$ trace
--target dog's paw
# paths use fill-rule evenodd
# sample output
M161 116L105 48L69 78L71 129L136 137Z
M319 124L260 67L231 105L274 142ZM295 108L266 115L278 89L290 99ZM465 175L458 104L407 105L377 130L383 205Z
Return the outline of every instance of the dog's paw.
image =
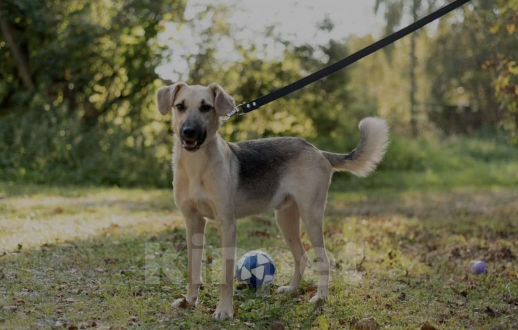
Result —
M321 303L325 301L326 300L326 296L320 295L322 294L317 293L310 299L310 303Z
M277 293L291 293L295 291L296 289L296 287L290 286L282 286L277 289Z
M172 303L172 307L180 309L180 308L184 309L191 308L195 307L196 305L197 300L192 301L194 302L190 302L184 297L183 297L176 300Z
M220 321L227 319L231 319L233 316L233 309L230 305L230 307L222 308L218 307L216 310L212 315L213 319Z

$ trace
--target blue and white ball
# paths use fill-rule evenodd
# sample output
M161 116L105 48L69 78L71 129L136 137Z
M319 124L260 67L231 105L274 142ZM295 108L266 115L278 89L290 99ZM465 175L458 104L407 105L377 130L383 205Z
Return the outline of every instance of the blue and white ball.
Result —
M261 251L251 251L242 256L239 260L236 266L236 276L239 282L243 283L247 283L256 288L264 287L272 283L274 279L275 269L275 265L273 259L267 254Z

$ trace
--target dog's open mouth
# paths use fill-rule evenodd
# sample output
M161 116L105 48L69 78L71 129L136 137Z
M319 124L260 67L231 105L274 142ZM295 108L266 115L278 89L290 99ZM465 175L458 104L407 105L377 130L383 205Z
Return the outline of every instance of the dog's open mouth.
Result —
M185 150L190 151L195 151L199 149L200 145L197 140L182 140L182 145Z

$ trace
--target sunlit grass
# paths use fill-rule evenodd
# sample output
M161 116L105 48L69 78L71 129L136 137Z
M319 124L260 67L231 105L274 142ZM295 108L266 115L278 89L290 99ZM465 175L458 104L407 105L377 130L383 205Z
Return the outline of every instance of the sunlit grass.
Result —
M183 223L178 213L174 212L175 208L171 193L164 190L125 190L114 188L64 188L28 186L19 187L4 185L2 189L4 195L10 197L0 201L0 251L11 251L20 247L36 247L45 244L53 244L75 239L82 239L119 229L123 231L130 231L135 234L146 232L162 230Z

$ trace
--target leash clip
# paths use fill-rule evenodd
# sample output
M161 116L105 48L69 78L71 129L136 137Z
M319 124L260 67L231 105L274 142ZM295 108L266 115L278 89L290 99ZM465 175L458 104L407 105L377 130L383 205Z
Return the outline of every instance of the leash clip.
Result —
M240 116L245 115L245 113L242 108L242 107L244 104L243 102L242 104L236 105L234 109L226 115L222 117L222 120L225 122L229 121L232 117L236 115Z

